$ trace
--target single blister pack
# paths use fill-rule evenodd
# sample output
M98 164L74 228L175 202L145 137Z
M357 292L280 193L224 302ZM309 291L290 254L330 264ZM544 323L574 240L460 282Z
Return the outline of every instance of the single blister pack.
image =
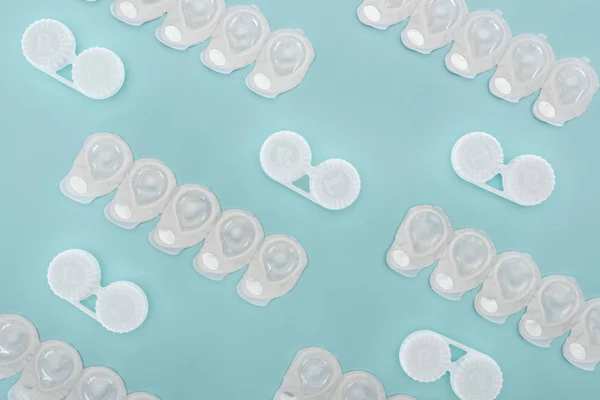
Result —
M258 306L265 306L272 300L283 296L293 289L304 270L308 262L307 254L302 245L295 239L289 236L276 234L268 236L264 239L260 247L251 260L248 268L237 287L238 294L247 301Z
M115 195L111 201L104 209L104 214L109 221L124 229L132 229L141 223L151 220L159 215L166 206L177 185L175 176L169 167L160 160L152 159L140 159L135 161L132 167L119 186Z
M55 295L67 301L86 314L97 321L108 330L115 333L126 333L137 329L146 319L148 312L148 300L143 290L133 282L121 281L114 282L105 287L101 287L101 272L99 264L96 258L88 252L78 249L71 249L58 254L50 263L47 274L48 284ZM81 301L91 296L96 296L95 312L83 305Z
M158 18L165 14L174 4L176 0L115 0L111 5L110 10L113 16L119 20L129 25L138 26Z
M462 27L453 36L454 44L444 60L448 70L453 73L468 78L473 78L479 74L490 70L498 64L510 43L513 34L508 24L504 19L500 11L476 11L469 14Z
M125 68L119 56L107 49L98 47L90 48L77 55L75 54L76 45L75 38L71 30L61 22L49 19L42 19L29 26L22 37L22 53L31 65L55 79L89 98L99 100L111 97L121 89L125 79ZM58 72L71 64L72 81L64 78Z
M221 213L220 205L214 193L204 186L195 184L184 184L177 189L162 212L160 219L149 235L149 241L156 248L168 254L175 255L185 248L191 247L203 241Z
M79 378L70 391L65 400L125 400L127 395L125 384L119 374L113 370L106 367L98 366L94 366L83 369Z
M344 374L340 380L337 388L333 393L329 400L367 399L378 400L386 400L386 394L383 386L379 380L374 376L364 371L351 371Z
M13 314L0 314L0 381L13 376L20 372L27 364L40 345L39 335L34 325L27 319L21 315Z
M227 74L250 65L256 60L268 37L270 30L269 22L256 6L233 6L226 10L223 17L217 26L207 47L201 52L201 60L204 65L217 72Z
M264 231L258 219L247 211L236 209L230 209L224 211L211 230L199 252L194 259L194 266L197 272L212 280L222 280L228 275L241 269L248 264L264 239Z
M559 60L554 64L547 79L543 85L539 96L533 106L533 115L540 120L559 127L569 121L582 115L588 107L600 86L598 76L592 67L589 59L568 58Z
M363 0L357 11L359 21L364 24L380 30L384 30L405 20L414 12L420 0Z
M513 38L508 48L499 62L496 70L489 83L489 90L495 96L511 102L515 102L534 93L540 89L546 80L555 61L555 54L545 35L522 34Z
M402 368L409 377L419 382L425 383L437 381L450 371L450 384L454 392L461 400L494 400L499 394L503 385L503 374L498 364L490 357L433 331L424 330L413 333L406 338L401 346L399 356ZM451 345L467 353L455 361L452 361Z
M59 186L62 193L69 198L79 203L86 204L115 190L133 165L133 154L127 143L119 136L109 133L95 133L88 137L79 153L74 161L70 171L61 181Z
M132 393L127 396L126 400L160 400L158 397L152 394L145 392L135 392L137 393Z
M572 326L585 307L585 302L583 293L573 278L559 275L551 275L543 278L527 306L527 310L519 322L518 329L522 337L531 343L539 347L550 347L553 340L567 332Z
M526 307L534 293L541 279L540 271L537 265L529 255L516 252L506 252L499 255L495 263L483 284L474 301L474 307L478 314L492 322L500 324L506 322L507 318Z
M64 398L76 382L83 369L81 357L75 348L65 342L56 340L49 340L41 343L37 351L25 368L18 381L8 392L8 400L60 400Z
M226 5L224 0L174 0L173 4L161 26L156 31L156 36L159 41L168 46L178 50L184 50L191 46L199 44L209 39L213 33L226 9Z
M311 66L315 56L315 52L311 43L304 33L298 29L281 29L271 33L257 59L253 69L246 79L246 86L255 93L267 98L274 98L280 94L291 90L300 85Z
M586 302L585 308L573 326L569 335L562 348L563 356L573 365L583 370L590 371L594 371L597 365L600 361L600 298L595 298Z
M419 271L433 264L441 255L446 246L451 241L453 234L451 221L441 208L428 205L419 205L409 209L396 234L394 240L386 256L386 260L389 267L400 274L410 277L415 277Z
M328 351L322 348L314 347L308 347L298 351L286 373L281 384L274 397L274 400L329 400L334 391L337 387L342 375L341 367L336 357Z
M460 178L488 191L522 206L531 206L540 204L548 198L554 190L555 182L555 174L550 164L543 158L533 155L524 155L514 158L508 165L504 165L504 153L501 145L494 137L484 132L472 132L461 137L455 144L452 150L451 159L453 168ZM496 189L486 183L498 174L502 176L503 190Z
M453 237L444 250L435 269L430 277L430 285L435 292L444 297L451 300L459 300L463 294L483 283L496 260L496 249L492 241L485 232L473 229L461 229L453 233Z
M435 50L443 47L450 43L453 39L454 33L460 29L468 14L468 8L465 0L420 0L407 25L403 31L401 37L404 46L410 49L424 54L428 54Z

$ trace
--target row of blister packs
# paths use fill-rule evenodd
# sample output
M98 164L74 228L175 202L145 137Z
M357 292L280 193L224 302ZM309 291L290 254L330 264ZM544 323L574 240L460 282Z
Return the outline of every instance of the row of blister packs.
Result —
M139 224L161 216L148 238L154 248L175 256L182 250L205 241L194 261L195 269L207 278L221 280L232 273L249 266L238 285L238 294L252 304L263 306L293 289L308 262L307 255L302 245L293 237L277 234L266 236L258 219L249 212L238 209L222 210L215 194L206 187L198 184L185 184L178 186L175 175L167 165L156 159L139 159L134 161L131 149L121 137L110 133L97 133L88 137L65 178L60 182L60 189L64 195L77 202L86 204L115 190L116 194L105 208L105 215L108 220L123 229L133 229Z
M0 314L0 381L22 372L21 376L5 397L9 400L86 400L159 400L157 396L144 392L138 392L127 395L125 383L118 373L109 368L101 366L83 367L81 356L75 348L66 342L58 340L49 340L40 342L38 331L28 319L16 314Z
M489 82L489 90L495 96L511 102L516 102L542 89L533 107L533 113L536 118L553 125L560 126L584 113L599 87L598 77L587 58L567 58L556 60L554 52L545 35L525 34L514 36L500 11L476 11L469 13L466 0L364 0L358 9L358 18L364 24L383 30L410 18L401 35L404 46L419 53L427 54L454 42L445 59L445 65L450 72L468 78L472 78L497 66L496 70Z
M593 299L586 302L582 291L573 278L559 275L541 277L539 268L529 255L517 252L497 253L494 243L484 231L469 228L454 230L448 217L440 207L421 205L409 209L396 234L393 243L387 253L386 260L390 268L404 276L415 277L421 270L438 262L430 277L431 288L441 296L451 300L459 300L465 293L482 285L474 301L475 309L479 315L494 323L503 323L512 315L527 308L518 325L519 332L524 339L539 347L549 347L552 341L570 330L570 335L563 346L563 355L570 363L584 370L593 370L600 359L600 299Z

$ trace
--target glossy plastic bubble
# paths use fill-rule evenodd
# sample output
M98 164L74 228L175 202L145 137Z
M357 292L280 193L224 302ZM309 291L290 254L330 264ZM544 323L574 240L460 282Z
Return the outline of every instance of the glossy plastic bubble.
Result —
M359 21L364 24L374 28L384 30L391 26L399 23L408 18L415 10L419 1L417 0L363 0L357 11Z
M40 342L38 333L34 325L27 319L21 315L13 314L0 314L0 381L17 374L26 366L32 356L38 349Z
M451 385L453 390L460 399L471 400L494 400L499 394L503 385L503 375L499 366L493 359L487 356L479 354L468 354L457 361L457 367L452 371L451 378Z
M115 333L126 333L135 330L143 323L147 316L148 312L148 300L143 290L133 283L124 281L121 281L112 283L100 291L97 296L96 311L99 322L108 330Z
M576 321L572 328L569 336L563 345L562 351L565 359L575 366L583 370L590 371L594 371L596 366L600 360L600 299L587 300L584 310Z
M63 68L72 62L75 57L75 47L76 45L74 35L68 27L59 21L48 19L42 19L29 26L25 32L22 39L22 51L28 62L38 69L46 70L55 72Z
M362 371L350 371L343 375L337 388L329 400L386 400L386 394L383 386L375 376Z
M121 377L114 370L104 367L88 367L83 370L79 378L67 396L65 400L125 400L126 394L126 387Z
M105 99L114 96L121 88L125 79L125 71L124 66L120 58L113 52L107 49L101 48L90 48L79 54L73 63L72 72L73 81L81 93L88 97L95 99Z
M162 16L173 5L174 1L172 0L115 0L111 5L110 9L113 16L121 21L130 25L137 26L156 19Z

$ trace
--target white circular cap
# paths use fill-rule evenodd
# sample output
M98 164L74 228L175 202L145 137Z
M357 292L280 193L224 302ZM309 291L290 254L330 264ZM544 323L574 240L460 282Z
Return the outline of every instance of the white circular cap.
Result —
M455 172L464 180L475 183L482 183L486 182L498 174L503 166L504 159L503 150L499 142L492 136L483 132L472 132L461 137L455 144L452 150L451 160Z
M441 289L448 290L452 290L454 286L454 283L451 277L444 273L439 273L437 274L436 275L435 280L437 284Z
M379 10L373 5L367 5L363 7L363 12L365 16L369 21L377 23L381 20L381 14Z
M225 56L220 50L216 49L211 49L208 54L210 61L215 65L221 67L225 65L227 61Z
M78 194L82 194L86 193L88 189L85 180L77 176L74 176L70 178L69 183L70 186L73 191Z
M132 214L130 207L124 204L118 203L113 204L113 209L117 216L123 220L127 220L131 218Z
M49 19L44 19L35 22L27 28L22 38L22 51L27 61L37 68L45 70L56 71L61 69L68 65L75 55L75 49L76 45L74 35L67 26L58 21Z
M72 78L74 83L82 94L93 99L106 99L116 94L121 88L125 79L125 70L122 62L118 55L108 49L102 48L90 48L81 53L75 60L72 67Z
M175 235L171 230L167 230L159 229L158 232L158 236L161 241L165 244L169 245L173 245L175 242Z
M219 266L219 262L216 256L211 253L203 253L201 257L202 262L208 270L215 271L217 270Z
M137 10L135 6L130 2L124 2L119 5L119 9L120 11L126 18L133 19L137 16Z
M494 85L495 87L501 94L506 95L510 94L512 91L512 86L509 81L505 78L501 77L499 77L494 80Z
M126 400L160 400L159 398L149 393L145 392L135 392L137 393L132 393L127 396Z
M117 333L126 333L134 330L140 326L144 321L148 313L148 301L146 296L142 289L133 283L124 281L113 282L98 293L96 307L96 313L99 321L107 330Z
M462 55L457 53L453 53L450 57L450 60L452 64L457 70L461 71L465 71L468 69L469 65L467 59Z
M244 284L247 291L251 294L255 296L258 296L262 294L263 290L263 288L260 282L254 279L250 278L246 278L245 282Z
M424 44L424 38L423 36L418 30L414 29L409 29L407 32L407 37L412 44L418 47L423 46Z
M401 267L408 267L410 263L410 258L407 253L402 250L396 250L392 253L392 257L395 263L399 265Z
M340 210L348 207L355 202L359 195L361 187L361 181L358 172L353 165L346 161L341 159L328 159L318 165L311 174L309 184L311 193L316 199L319 204L328 209L333 210Z
M294 132L288 131L282 131L273 134L267 138L261 147L260 154L260 162L263 170L268 176L277 181L284 183L291 183L297 180L306 174L311 167L312 155L311 149L307 141L300 135Z
M546 200L552 193L555 185L555 177L554 172L550 164L542 158L534 155L524 155L513 159L509 164L503 176L503 183L505 190L511 194L514 201L523 206L530 206L539 204Z
M253 81L256 86L257 87L261 90L266 91L270 89L271 87L271 83L268 77L265 75L261 73L255 73L253 76Z
M545 117L550 119L555 118L556 114L556 111L553 105L546 101L540 101L538 104L538 109L541 114Z
M532 320L528 320L526 321L525 322L525 329L531 336L535 337L539 337L542 333L542 329L540 325L536 321Z
M575 342L569 344L569 351L575 360L582 361L586 359L586 351L584 347L579 343Z
M481 297L480 302L481 307L487 312L493 314L497 312L499 307L498 308L498 304L495 300L485 297Z
M78 301L86 298L96 293L100 287L101 273L99 264L95 257L86 251L78 249L71 249L58 254L51 262L48 269L47 279L50 287L54 294L68 301Z
M409 377L420 382L432 382L442 377L449 369L451 362L451 351L449 346L443 338L433 332L427 331L420 331L412 334L407 337L402 344L400 350L400 362L403 369Z
M182 38L182 34L180 30L176 27L172 25L169 25L164 28L164 34L171 42L176 43L177 43L181 42Z
M467 400L492 400L496 398L502 389L503 383L503 376L500 368L496 362L491 358L482 354L476 354L472 353L464 356L457 363L457 368L451 373L451 385L454 392L460 399Z

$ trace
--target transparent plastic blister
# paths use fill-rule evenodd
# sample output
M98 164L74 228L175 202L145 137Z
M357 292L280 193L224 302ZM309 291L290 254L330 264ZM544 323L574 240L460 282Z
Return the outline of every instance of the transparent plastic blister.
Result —
M510 43L512 37L512 33L508 24L503 18L501 11L475 11L469 14L461 28L454 35L454 44L444 60L448 70L453 73L468 78L473 78L479 74L488 71L498 64Z
M0 381L15 375L25 368L27 364L40 345L39 335L34 325L27 319L21 315L13 314L0 314Z
M195 245L203 241L221 213L220 205L214 193L204 186L195 184L188 184L179 186L162 212L160 219L149 235L149 241L156 248L168 254L175 255L184 249Z
M115 333L126 333L137 329L146 319L148 312L148 300L143 290L132 282L124 281L116 281L105 287L100 287L101 273L99 264L96 258L88 252L78 249L71 249L58 254L50 263L47 276L49 286L55 295L67 301L86 314L97 321L106 329ZM96 296L95 312L83 305L81 301L91 296Z
M583 311L571 329L570 334L564 344L562 350L564 358L573 365L585 371L594 371L596 366L600 361L600 299L596 298L587 301Z
M302 245L294 238L284 235L277 234L266 237L251 260L248 268L237 287L238 294L247 301L258 306L265 306L272 300L283 296L293 289L304 270L308 262L307 254Z
M585 307L585 302L583 293L573 278L559 275L551 275L543 278L527 306L527 310L519 322L518 329L522 337L531 343L539 347L550 347L553 340L567 332L575 322Z
M153 219L163 211L177 185L175 176L169 167L160 160L152 159L140 159L135 161L132 167L120 184L114 197L104 210L105 215L108 220L118 226L125 229L133 229L139 224Z
M489 90L495 96L511 102L515 102L534 93L540 89L549 75L555 60L555 54L545 35L522 34L514 37L499 63L496 70L489 83Z
M227 74L247 66L256 60L266 41L270 31L269 23L263 14L254 6L233 6L226 10L223 17L217 26L207 47L201 52L201 60L204 65L217 72Z
M409 209L396 234L392 245L386 254L386 260L389 267L400 274L410 277L416 276L418 272L434 263L441 255L444 249L453 236L452 226L450 220L441 208L427 205L420 205Z
M586 110L600 86L598 77L591 65L589 59L566 58L555 62L546 81L543 85L539 96L533 106L533 115L540 120L559 127L569 121L582 115Z
M358 17L361 23L377 29L384 30L405 20L414 12L420 0L363 0L357 11Z
M423 383L433 382L443 377L449 371L452 390L461 400L494 400L499 394L503 385L503 376L499 365L489 356L468 347L435 332L426 330L422 330L413 333L406 338L400 348L399 358L403 370L410 378ZM452 361L451 345L467 353L455 361Z
M445 46L451 42L456 31L460 29L468 14L468 8L465 0L421 0L418 4L401 36L404 46L410 49L424 54L428 54L435 50Z
M176 0L115 0L111 5L110 10L113 16L119 20L129 25L138 26L150 21L157 19L166 13Z
M260 161L263 171L271 178L297 193L329 210L339 210L347 208L355 202L359 195L361 186L360 176L352 164L342 159L327 159L314 167L311 165L312 159L312 152L309 144L301 135L290 131L280 131L269 136L262 145L260 152ZM293 183L306 175L309 177L309 184L310 192L306 192Z
M461 229L453 233L453 237L444 250L435 269L430 278L430 284L433 290L441 296L451 300L459 300L463 294L482 284L496 260L496 249L493 242L485 232L473 229Z
M283 29L272 32L269 36L257 59L253 69L246 79L246 84L248 88L257 94L267 98L274 98L280 94L296 88L304 79L315 57L315 52L311 43L304 33L298 29Z
M379 380L374 376L364 371L351 371L344 374L340 380L337 388L333 393L329 400L367 399L371 400L386 400L386 394L383 386Z
M98 366L94 366L83 369L79 378L70 391L65 400L125 400L126 396L126 389L125 384L119 374L113 370L106 367Z
M25 368L19 379L8 393L8 400L60 400L64 398L76 382L83 369L81 357L75 348L65 342L56 340L49 340L41 343L37 351Z
M126 400L160 400L158 397L152 394L145 392L135 392L137 393L132 393L127 396Z
M281 384L274 397L274 400L329 400L334 391L337 387L342 377L342 372L341 367L336 357L328 351L322 348L314 347L308 347L297 352L292 362L285 375Z
M60 190L67 197L79 203L86 204L115 190L118 186L133 164L133 155L129 146L121 137L110 133L95 133L88 137L76 158L68 174L60 183Z
M541 278L540 271L537 265L529 255L516 252L506 252L500 254L477 295L474 302L474 307L478 314L492 322L500 324L505 323L508 317L518 312L527 306L540 282Z
M35 22L27 28L22 38L22 53L31 65L55 79L89 98L99 100L111 97L121 89L125 79L125 70L122 62L118 55L108 49L97 47L87 49L78 55L75 54L76 46L75 37L70 29L59 21L48 19L43 19ZM66 79L57 73L71 64L72 81Z
M522 206L531 206L540 204L548 198L554 190L555 182L554 172L550 164L542 158L534 155L524 155L514 158L508 165L504 165L504 154L500 143L492 136L483 132L472 132L461 137L455 144L452 150L451 160L453 168L460 178L488 191ZM503 191L496 189L486 183L498 174L502 176Z
M184 50L191 46L199 44L209 39L213 33L226 9L226 5L224 0L174 0L165 20L155 33L158 40L168 46L178 50Z
M202 247L194 260L194 266L197 272L212 280L222 280L228 275L241 269L247 265L259 247L264 238L264 232L262 226L256 217L246 211L237 209L230 209L223 212L209 233Z

